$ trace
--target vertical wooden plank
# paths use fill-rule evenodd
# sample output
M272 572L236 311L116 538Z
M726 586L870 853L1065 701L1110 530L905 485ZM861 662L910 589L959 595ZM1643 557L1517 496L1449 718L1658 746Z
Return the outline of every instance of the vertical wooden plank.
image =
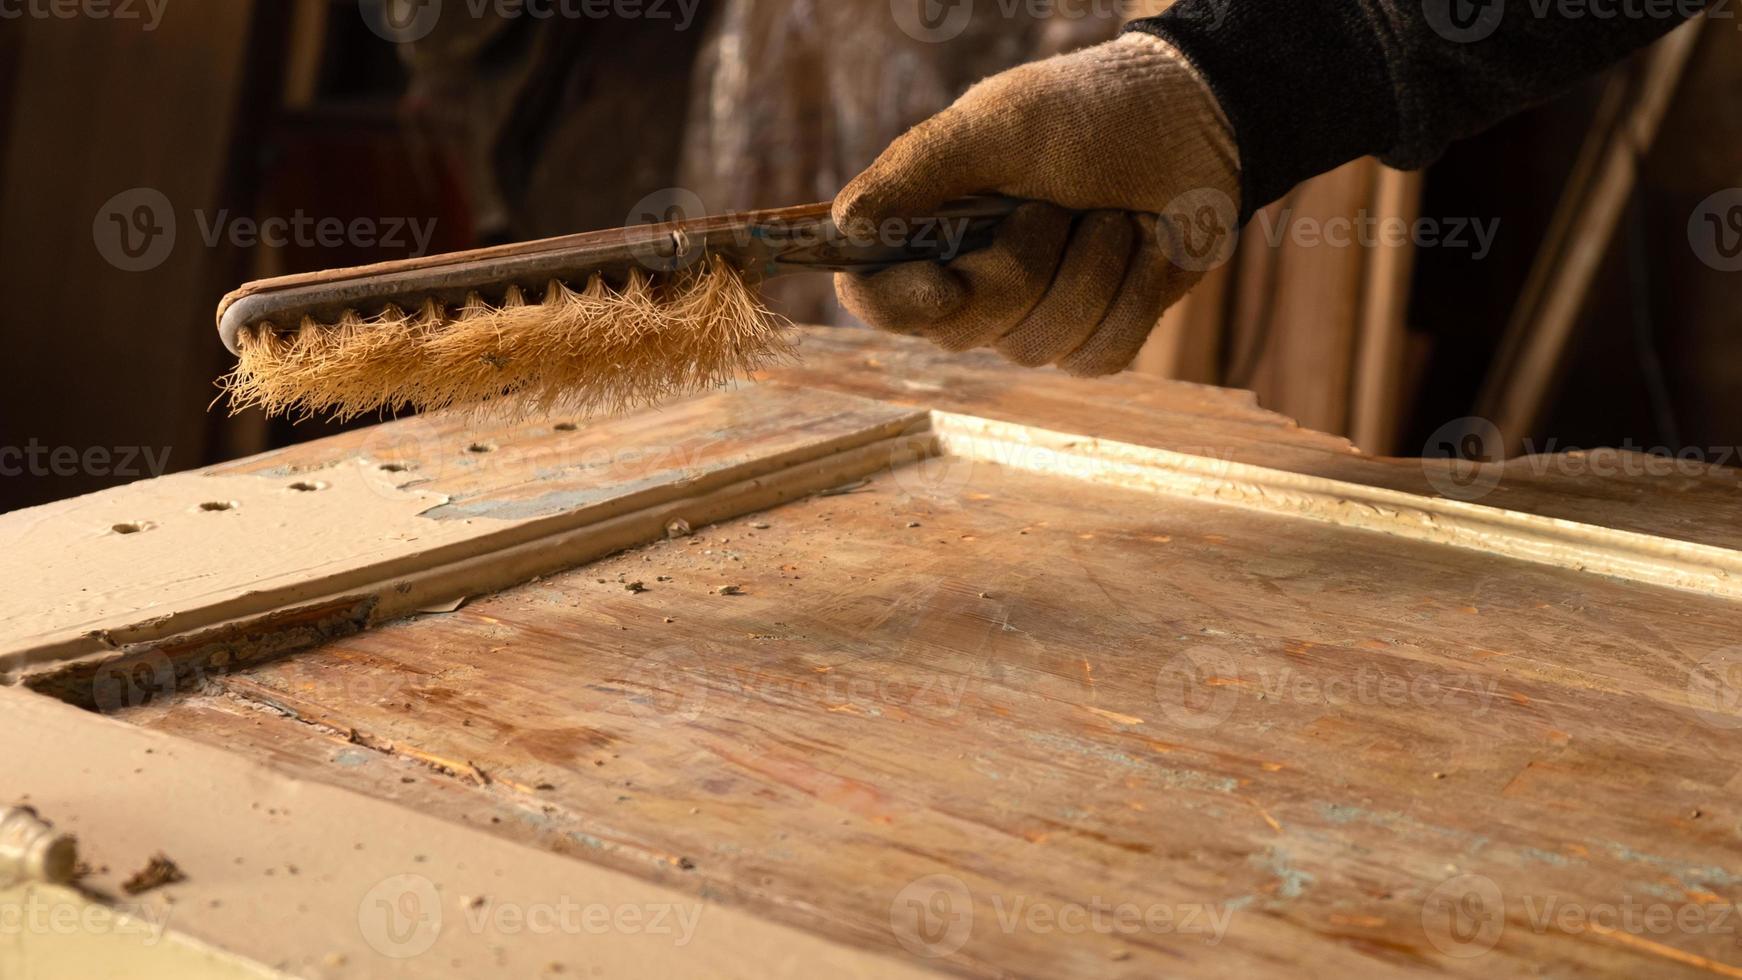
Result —
M1651 145L1705 21L1698 17L1669 34L1652 49L1634 76L1618 76L1612 81L1538 257L1477 402L1476 414L1493 422L1505 441L1505 454L1516 454L1535 429L1559 375L1559 368L1584 307L1584 303L1637 180L1640 158Z
M1394 452L1405 399L1403 361L1407 313L1416 247L1407 236L1402 242L1388 243L1381 238L1372 248L1362 308L1350 429L1351 440L1362 449L1379 455ZM1408 227L1420 216L1421 172L1404 172L1381 166L1377 169L1374 212L1379 223L1401 221Z
M1220 380L1219 357L1229 311L1229 295L1234 279L1235 263L1231 260L1209 271L1193 290L1173 307L1166 311L1134 365L1138 373L1213 385Z
M4 152L0 208L7 232L0 240L0 274L11 363L28 366L0 388L0 443L89 450L168 449L171 469L200 463L209 432L206 411L222 361L211 332L215 269L225 247L207 245L201 223L217 220L254 4L248 0L182 0L159 8L162 20L153 22L140 4L140 18L29 17L18 20L17 92ZM0 509L80 493L147 474L122 472L112 461L104 465L76 464L42 477L0 481ZM111 260L117 227L104 220L133 221L137 215L158 229L175 219L174 243L159 263L131 272ZM142 225L132 225L136 246L143 243Z
M1263 339L1266 346L1250 385L1265 406L1296 419L1303 426L1325 432L1347 433L1355 344L1368 251L1356 241L1353 224L1345 230L1341 222L1351 222L1369 203L1376 161L1364 157L1301 185L1281 210L1267 210L1246 227L1243 249L1274 248L1274 269L1267 285L1273 294L1259 300L1270 305L1271 322Z

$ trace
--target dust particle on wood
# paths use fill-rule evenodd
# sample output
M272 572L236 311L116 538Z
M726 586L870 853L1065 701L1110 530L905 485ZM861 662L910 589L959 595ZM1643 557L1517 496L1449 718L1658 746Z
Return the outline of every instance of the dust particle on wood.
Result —
M136 872L122 884L122 890L129 895L138 895L163 886L186 880L186 876L172 860L162 853L158 853L151 858L145 867Z

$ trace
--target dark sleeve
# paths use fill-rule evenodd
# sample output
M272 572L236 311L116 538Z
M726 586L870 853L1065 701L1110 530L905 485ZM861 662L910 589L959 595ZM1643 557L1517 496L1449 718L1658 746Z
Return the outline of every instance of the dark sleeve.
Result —
M1160 16L1134 21L1127 29L1149 32L1174 44L1204 75L1228 116L1241 154L1244 218L1308 178L1364 155L1377 155L1393 166L1413 169L1433 161L1447 145L1562 90L1670 31L1706 6L1707 0L1181 0Z

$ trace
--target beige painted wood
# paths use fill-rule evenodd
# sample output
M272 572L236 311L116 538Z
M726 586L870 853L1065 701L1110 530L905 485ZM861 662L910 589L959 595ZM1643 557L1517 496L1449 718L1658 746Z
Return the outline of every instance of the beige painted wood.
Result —
M683 976L739 977L839 975L845 977L918 976L903 964L839 947L707 899L580 862L558 860L466 825L283 773L263 760L106 719L15 689L0 689L0 733L10 750L0 763L0 792L28 794L28 802L80 838L81 854L96 870L82 884L95 893L121 897L121 882L158 852L173 858L188 880L138 897L111 900L149 927L109 939L145 944L154 922L182 942L203 943L298 977ZM50 965L32 958L23 977Z
M281 468L247 474L215 472L181 474L0 517L0 575L22 584L0 597L0 670L16 676L43 666L105 658L128 646L177 640L207 645L237 638L263 619L308 609L307 629L342 631L511 584L658 536L673 520L709 521L765 506L785 495L816 491L886 465L916 424L916 413L846 396L766 397L739 392L695 400L654 415L573 436L552 427L467 430L461 420L403 427L346 459L305 472ZM517 436L515 466L497 464L506 432ZM446 495L419 489L441 472ZM472 505L467 499L486 487L497 497ZM92 570L106 568L100 589L90 587Z
M11 978L102 977L111 980L276 980L284 975L194 941L167 928L167 916L160 921L122 911L69 887L29 882L0 890L0 907L7 910L10 920L0 934L0 975Z

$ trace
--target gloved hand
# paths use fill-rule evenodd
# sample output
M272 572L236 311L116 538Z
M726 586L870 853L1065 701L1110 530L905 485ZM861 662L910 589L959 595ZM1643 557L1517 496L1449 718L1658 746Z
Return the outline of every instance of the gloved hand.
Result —
M992 245L944 264L914 261L869 275L840 274L837 293L845 307L872 326L924 336L951 351L990 346L1024 367L1056 364L1075 375L1108 375L1129 366L1161 315L1231 249L1238 211L1238 161L1231 133L1211 92L1171 45L1151 35L1134 32L1079 52L1021 66L980 82L949 108L902 136L836 198L833 217L842 228L868 230L887 220L923 216L951 198L986 192L1033 200L1003 222Z

